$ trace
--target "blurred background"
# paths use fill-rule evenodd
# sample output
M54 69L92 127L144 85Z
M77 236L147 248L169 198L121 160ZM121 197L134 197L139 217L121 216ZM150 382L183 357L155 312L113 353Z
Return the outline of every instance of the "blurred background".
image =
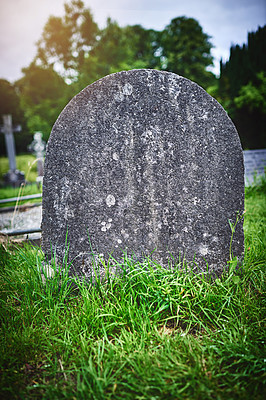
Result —
M73 96L89 84L108 74L123 70L149 68L173 72L195 81L220 102L234 122L239 133L243 149L261 149L266 147L266 4L264 0L201 0L166 0L162 1L154 0L112 0L70 0L9 0L0 4L0 50L1 54L0 77L0 115L12 114L13 124L20 124L23 130L14 133L17 154L26 153L35 132L42 132L44 141L48 140L53 124L63 108ZM0 134L0 156L6 155L4 134Z

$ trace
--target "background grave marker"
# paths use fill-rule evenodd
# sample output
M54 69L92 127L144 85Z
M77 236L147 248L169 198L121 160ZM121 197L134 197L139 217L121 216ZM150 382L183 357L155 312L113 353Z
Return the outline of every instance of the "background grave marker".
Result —
M9 169L8 173L4 176L5 182L17 186L18 186L25 181L25 177L23 172L17 170L16 165L16 156L14 139L13 132L21 132L21 125L12 126L12 117L9 113L8 115L3 115L3 125L1 128L1 132L4 133L5 137L6 148L9 162Z

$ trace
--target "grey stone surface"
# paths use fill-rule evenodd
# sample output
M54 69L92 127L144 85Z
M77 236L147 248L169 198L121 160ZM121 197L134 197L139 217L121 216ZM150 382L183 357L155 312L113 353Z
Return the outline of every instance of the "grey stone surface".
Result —
M178 260L179 256L184 257L190 262L195 261L199 270L205 271L207 262L211 271L219 275L229 259L229 247L231 232L228 219L235 221L237 212L243 213L244 201L244 178L243 155L237 131L223 108L198 85L184 78L171 73L152 70L133 70L109 75L89 86L72 99L62 112L54 126L47 146L43 190L42 246L48 260L51 254L51 246L56 253L57 261L62 261L64 255L66 234L68 229L69 252L68 259L72 262L70 274L89 278L92 274L91 251L107 259L110 253L118 260L124 250L139 259L153 252L151 257L166 266L171 256ZM233 254L241 258L244 248L243 226L239 223L233 241Z
M247 150L243 152L244 154L245 177L245 182L246 186L249 186L253 184L254 178L254 174L255 172L257 177L258 177L264 174L264 170L266 166L266 149L260 149L256 150Z

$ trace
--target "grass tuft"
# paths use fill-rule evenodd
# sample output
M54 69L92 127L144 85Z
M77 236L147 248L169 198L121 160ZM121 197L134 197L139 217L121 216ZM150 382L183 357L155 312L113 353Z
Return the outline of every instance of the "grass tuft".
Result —
M43 262L44 258L40 249L27 246L20 248L3 245L0 250L0 323L1 327L0 340L1 398L5 399L150 399L265 399L265 246L266 242L265 227L265 189L248 191L246 198L245 229L245 256L241 269L237 271L234 258L229 263L230 268L215 282L202 275L187 271L178 263L173 270L165 270L148 258L140 263L124 257L124 268L128 273L117 276L110 275L106 281L93 284L77 283L72 285L66 270L59 271L56 262L52 263L53 274L44 284L40 272L46 273ZM110 259L106 266L106 271L113 264L114 260Z

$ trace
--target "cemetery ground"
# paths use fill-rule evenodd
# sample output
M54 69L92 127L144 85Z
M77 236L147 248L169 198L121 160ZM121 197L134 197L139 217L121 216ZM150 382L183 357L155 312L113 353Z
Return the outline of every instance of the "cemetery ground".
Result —
M222 277L213 281L200 275L189 273L182 262L171 271L155 266L148 258L142 265L125 258L124 263L129 271L126 277L109 277L105 283L98 282L92 286L79 285L78 289L68 285L67 273L60 277L56 274L44 284L38 271L42 264L43 256L39 248L27 246L19 247L6 244L1 245L0 266L1 314L0 355L1 399L132 399L136 400L183 399L265 399L265 277L266 219L265 209L266 195L266 179L262 178L254 187L246 188L245 239L245 258L238 270L233 256Z
M0 185L0 199L11 198L19 196L24 196L39 193L41 192L41 188L36 185L37 171L37 165L36 158L32 155L26 154L16 156L16 161L18 169L25 172L25 179L30 184L20 187L16 187ZM0 178L8 171L9 167L8 157L0 157ZM0 207L6 207L14 205L16 203L8 203L0 204ZM24 201L20 200L19 205L25 203ZM27 200L27 202L33 202L37 200Z
M29 182L33 182L36 180L37 174L37 167L36 158L34 155L28 154L21 154L23 155L18 155L16 156L16 160L17 168L25 172L25 177ZM9 162L7 157L0 157L0 177L2 177L4 173L8 172L9 166Z

